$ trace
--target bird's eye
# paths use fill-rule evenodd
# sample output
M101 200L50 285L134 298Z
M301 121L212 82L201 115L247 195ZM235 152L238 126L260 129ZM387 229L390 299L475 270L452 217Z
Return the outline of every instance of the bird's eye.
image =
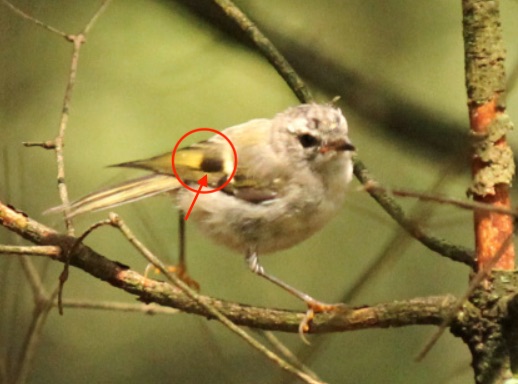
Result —
M320 143L320 140L310 134L303 134L297 137L302 146L305 148L316 146Z

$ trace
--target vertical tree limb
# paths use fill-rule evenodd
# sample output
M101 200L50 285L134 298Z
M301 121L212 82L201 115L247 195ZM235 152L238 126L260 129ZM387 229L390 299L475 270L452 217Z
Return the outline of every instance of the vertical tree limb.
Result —
M504 97L505 87L505 76L504 61L505 57L499 11L499 1L479 0L463 0L463 26L465 57L465 71L471 132L474 138L472 165L473 182L469 190L475 201L493 205L500 208L510 208L509 188L514 174L515 167L512 152L506 140L506 134L514 127L505 111ZM479 269L486 266L507 237L513 234L513 221L511 217L494 212L475 209L474 216L477 262ZM515 247L511 245L493 269L514 270Z
M465 55L465 73L471 134L474 139L472 161L472 184L469 190L476 202L486 203L498 208L511 208L509 190L515 169L512 152L506 140L506 135L513 127L505 109L505 75L504 62L505 58L498 0L463 0L463 28ZM510 323L510 311L505 309L505 295L515 290L516 277L513 271L515 266L515 251L512 243L513 233L513 218L497 212L474 209L476 257L479 274L483 272L486 277L482 284L476 283L476 278L471 281L475 289L468 300L475 308L476 315L470 320L468 315L462 322L462 327L451 326L452 332L462 337L470 349L473 359L472 363L476 384L488 384L505 383L516 371L514 349L509 347L508 339L515 339L514 327L502 326Z

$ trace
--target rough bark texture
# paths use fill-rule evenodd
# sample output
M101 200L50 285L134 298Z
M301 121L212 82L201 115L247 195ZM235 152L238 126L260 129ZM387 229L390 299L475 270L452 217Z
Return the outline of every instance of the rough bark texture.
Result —
M504 95L505 88L504 51L498 1L478 0L463 0L463 17L466 83L471 132L474 139L472 163L473 180L470 191L475 201L492 205L497 208L511 208L509 191L515 168L512 151L506 141L506 134L514 127L505 112ZM513 272L515 255L514 246L509 240L513 235L513 217L493 211L474 209L477 266L479 271L492 270L488 278L482 281L471 296L457 323L452 325L451 331L463 339L472 353L475 382L479 384L502 383L512 376L511 369L517 366L515 354L516 336L516 317L513 313L518 313L518 305L512 305L516 300L517 273Z
M505 58L499 12L499 1L463 0L463 18L465 54L466 83L471 130L474 140L473 160L472 164L473 180L470 191L476 201L491 204L499 207L510 208L509 188L514 174L515 167L512 152L506 141L506 133L512 129L512 124L505 112L504 98L505 84L504 58ZM497 252L500 246L513 231L512 217L485 210L475 210L476 254L479 268L483 268ZM510 245L494 268L509 270L514 269L514 247Z
M461 337L468 346L473 357L472 364L475 375L475 382L481 384L502 383L511 377L510 368L516 368L517 364L518 328L518 302L515 288L518 284L518 271L494 271L491 278L487 280L485 284L478 287L464 306L463 310L458 315L456 321L452 323L451 330L454 335Z

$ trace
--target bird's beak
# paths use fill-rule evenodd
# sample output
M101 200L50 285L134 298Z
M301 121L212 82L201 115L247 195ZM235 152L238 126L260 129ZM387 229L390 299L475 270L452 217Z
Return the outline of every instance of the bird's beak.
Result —
M335 141L326 143L320 148L320 152L322 153L326 153L330 151L335 151L339 152L344 151L354 151L356 150L353 144L351 143L347 140L337 140Z

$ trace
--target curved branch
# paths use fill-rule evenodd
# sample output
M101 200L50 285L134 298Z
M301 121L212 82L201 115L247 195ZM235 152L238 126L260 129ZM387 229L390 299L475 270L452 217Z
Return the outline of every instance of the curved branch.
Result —
M301 103L311 102L313 98L308 88L291 65L271 42L251 20L230 0L213 0L225 13L231 19L232 19L251 40L255 46L261 53L272 65L293 91Z

